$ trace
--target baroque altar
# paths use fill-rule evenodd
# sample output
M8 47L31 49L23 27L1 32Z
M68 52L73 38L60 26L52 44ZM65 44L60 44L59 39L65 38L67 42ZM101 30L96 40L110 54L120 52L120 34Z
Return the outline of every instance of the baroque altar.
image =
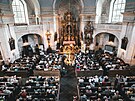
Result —
M62 49L61 48L61 53L66 54L67 59L66 57L65 61L68 65L70 64L71 66L71 64L74 60L74 55L78 50L79 52L79 48L78 48L80 40L80 37L77 25L77 22L73 16L71 12L66 12L64 15L63 20L61 22L60 27L61 29L59 33L60 33L59 37L59 41Z
M64 15L63 20L61 22L60 29L61 27L59 34L60 32L60 35L59 40L61 45L70 44L74 44L78 45L79 41L80 38L78 29L77 24L77 22L73 16L71 12L66 12Z

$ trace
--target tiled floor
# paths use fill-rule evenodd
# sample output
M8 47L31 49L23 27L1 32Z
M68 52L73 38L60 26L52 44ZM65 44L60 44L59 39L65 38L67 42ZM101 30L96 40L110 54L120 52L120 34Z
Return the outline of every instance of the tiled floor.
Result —
M66 75L65 76L61 78L61 84L60 87L61 85L60 94L60 101L73 101L73 96L77 95L77 79L75 75L75 72L73 67L68 66L67 68L66 66L67 71L68 71Z

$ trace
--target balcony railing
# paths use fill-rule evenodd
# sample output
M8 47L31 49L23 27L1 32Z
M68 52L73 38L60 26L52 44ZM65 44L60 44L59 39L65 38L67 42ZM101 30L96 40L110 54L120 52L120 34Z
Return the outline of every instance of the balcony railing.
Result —
M16 33L35 33L36 32L37 33L42 31L43 30L43 26L41 25L27 25L25 26L15 26L14 28Z
M108 30L121 31L122 27L122 25L109 24L96 24L95 27L97 30Z

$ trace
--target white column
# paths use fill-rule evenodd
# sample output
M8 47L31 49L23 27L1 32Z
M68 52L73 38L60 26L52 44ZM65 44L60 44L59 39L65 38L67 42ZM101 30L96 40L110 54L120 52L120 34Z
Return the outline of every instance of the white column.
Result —
M43 24L43 34L42 38L43 36L43 40L45 51L48 47L47 36L46 37L47 27L47 22Z

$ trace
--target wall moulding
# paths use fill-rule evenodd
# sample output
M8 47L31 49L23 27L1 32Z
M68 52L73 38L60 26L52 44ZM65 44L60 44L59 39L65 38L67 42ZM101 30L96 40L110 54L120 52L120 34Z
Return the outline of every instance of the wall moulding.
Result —
M1 23L0 22L0 27L6 28L7 27L7 23ZM8 23L10 26L10 27L14 27L14 23Z
M95 13L96 9L97 8L86 8L82 10L83 12L88 11L86 12L91 12Z
M40 14L40 17L54 17L56 15L52 14L46 14L48 15L44 14Z
M47 22L51 22L55 19L52 17L44 17L43 16L42 21Z
M49 22L49 23L53 25L54 23L55 25L54 21L53 21ZM47 24L48 22L44 22L43 24Z
M5 24L1 24L0 22L0 27L1 29L4 25Z
M132 22L123 22L122 25L127 25L127 23L129 23L128 27L129 26L135 26L135 23Z
M126 5L135 5L135 2L127 2Z
M123 22L126 23L131 22L129 23L134 23L134 16L127 16L123 18Z
M85 16L96 16L96 14L92 13L84 13L79 15L80 17Z
M24 27L20 26L15 26L14 28L16 33L24 32L28 32L26 33L37 31L35 32L40 31L42 31L42 27L43 29L42 25L30 25L28 26L22 26Z
M112 30L117 31L115 30L121 31L122 29L122 25L114 25L102 24L97 24L96 23L95 28L98 28L100 30L101 29L108 30Z
M14 17L14 14L4 14L1 16L6 17Z
M91 20L81 20L81 23L85 22L89 22Z
M53 10L52 7L42 7L41 10L44 11L49 10Z
M85 6L84 9L87 8L97 8L94 6Z
M5 7L9 7L9 4L6 4L0 3L0 7L2 8Z

